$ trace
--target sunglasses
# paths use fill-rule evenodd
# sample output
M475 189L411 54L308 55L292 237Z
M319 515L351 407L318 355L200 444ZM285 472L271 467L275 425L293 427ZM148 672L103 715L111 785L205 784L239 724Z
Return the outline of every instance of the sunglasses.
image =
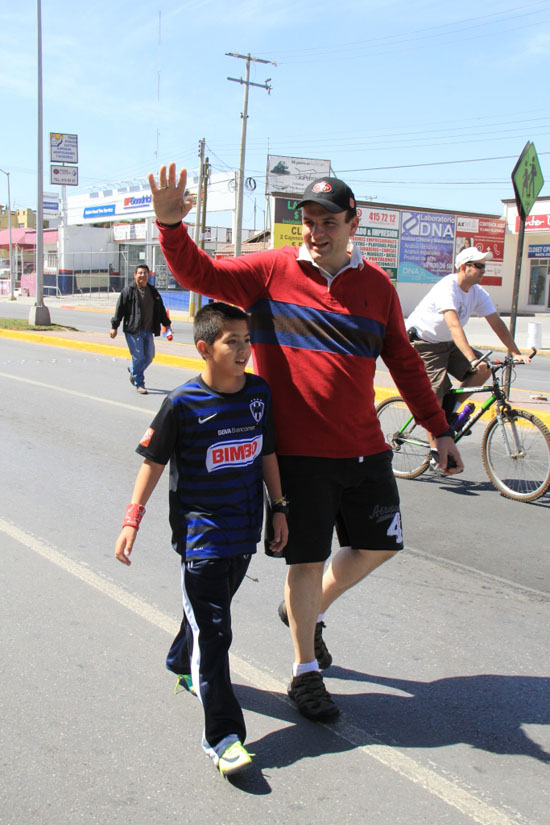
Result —
M469 262L469 265L474 267L479 270L484 270L486 267L485 263L473 262Z

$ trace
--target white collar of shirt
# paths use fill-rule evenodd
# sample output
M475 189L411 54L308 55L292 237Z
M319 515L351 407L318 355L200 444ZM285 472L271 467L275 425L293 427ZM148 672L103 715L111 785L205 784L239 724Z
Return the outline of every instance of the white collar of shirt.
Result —
M314 262L308 249L303 243L301 246L296 260L306 261L312 264L328 282L330 284L340 273L349 268L363 269L364 263L360 252L356 245L350 242L351 250L350 260L337 272L333 275Z

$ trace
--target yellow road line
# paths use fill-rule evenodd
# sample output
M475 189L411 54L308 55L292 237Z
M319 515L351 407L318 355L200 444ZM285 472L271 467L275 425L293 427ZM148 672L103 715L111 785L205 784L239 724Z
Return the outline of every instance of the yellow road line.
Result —
M49 333L42 333L29 331L9 330L0 330L0 337L22 340L54 346L97 353L113 357L130 358L126 347L89 342L78 339L70 339L59 336L53 336ZM204 364L203 360L199 358L161 353L157 352L155 356L155 363L168 366L194 370L202 368ZM400 394L396 388L381 386L374 386L376 403L379 403L385 399ZM550 429L550 413L530 407L525 408L538 417ZM492 410L484 414L483 418L487 419L493 416ZM251 367L247 367L247 372L252 372Z

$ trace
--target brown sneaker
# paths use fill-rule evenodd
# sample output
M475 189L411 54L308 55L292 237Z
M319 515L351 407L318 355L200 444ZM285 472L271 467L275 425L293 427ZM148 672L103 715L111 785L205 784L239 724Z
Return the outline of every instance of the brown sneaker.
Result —
M148 393L147 389L143 386L138 386L137 388L137 392L140 394L148 394Z
M332 663L333 659L322 637L322 631L326 626L323 621L316 624L314 639L314 651L320 670L327 669ZM287 627L289 624L287 610L285 601L284 600L279 604L278 613L281 620Z
M325 687L321 673L317 670L293 677L287 691L289 697L300 713L306 717L315 721L327 721L338 716L340 711Z

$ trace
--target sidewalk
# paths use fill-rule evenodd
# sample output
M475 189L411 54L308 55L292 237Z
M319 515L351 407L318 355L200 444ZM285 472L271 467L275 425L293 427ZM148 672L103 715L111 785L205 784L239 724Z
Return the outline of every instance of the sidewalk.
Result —
M30 341L47 345L88 351L128 359L129 354L122 334L113 340L106 333L83 330L76 331L42 332L0 330L0 337ZM169 342L162 337L155 339L156 354L154 362L168 366L196 370L202 369L203 362L197 355L194 345L182 343L176 340ZM45 301L55 320L55 309L72 309L82 311L85 327L85 312L97 312L112 316L116 301L112 298L93 299L79 296L66 296L61 298L48 297ZM550 312L517 318L515 339L522 351L529 352L528 336L532 328L528 324L539 323L542 336L542 344L536 357L550 357ZM534 392L512 388L511 400L515 405L533 412L550 428L550 386L540 399L534 398ZM502 352L504 348L495 344L496 337L484 318L471 318L467 327L468 339L472 345L484 351ZM377 403L398 392L388 372L382 366L376 373L375 388ZM187 314L171 311L171 318L179 324L190 322ZM34 298L17 298L18 302L33 306ZM2 303L10 299L0 295L0 316ZM504 322L509 326L510 316L502 315Z
M526 352L530 351L529 340L529 333L533 331L533 324L541 331L541 345L537 355L550 357L550 310L535 313L531 315L521 315L516 318L515 339L520 349ZM72 309L84 312L98 312L113 316L115 308L117 295L87 297L82 295L74 296L69 295L60 297L46 296L45 303L52 312L56 309ZM468 339L473 346L482 349L491 349L496 352L504 349L487 323L485 319L473 317L469 320L466 330ZM179 321L189 321L187 313L170 310L172 319ZM35 299L27 297L20 297L16 299L18 304L34 305ZM511 319L509 314L502 314L501 317L508 327ZM3 302L9 302L9 297L2 295L0 299L0 307Z

